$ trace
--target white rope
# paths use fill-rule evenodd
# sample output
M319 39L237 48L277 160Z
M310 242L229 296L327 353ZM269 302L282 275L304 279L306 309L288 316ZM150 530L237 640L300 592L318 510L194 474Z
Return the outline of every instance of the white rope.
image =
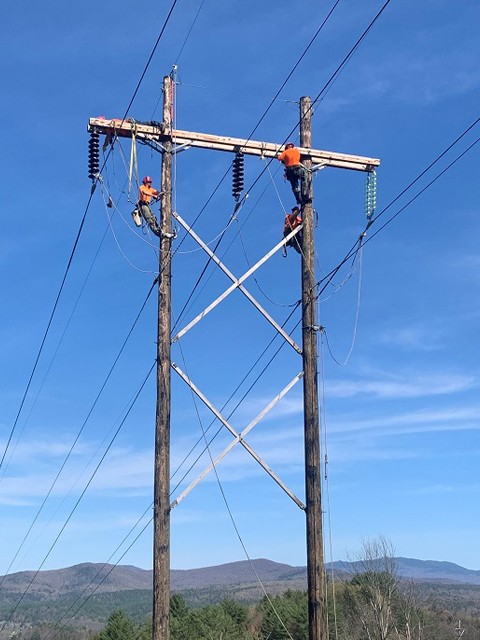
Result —
M234 221L237 218L231 217L229 221L222 231L219 232L214 238L207 242L204 242L205 245L208 246L214 243L226 232L229 227ZM174 252L177 254L184 255L188 254L192 254L203 250L202 247L199 247L191 250L179 251ZM185 237L189 234L185 233Z
M287 214L287 211L283 203L278 190L273 176L270 170L269 163L266 162L266 158L262 154L261 158L266 164L267 169L272 183L276 194L285 215Z

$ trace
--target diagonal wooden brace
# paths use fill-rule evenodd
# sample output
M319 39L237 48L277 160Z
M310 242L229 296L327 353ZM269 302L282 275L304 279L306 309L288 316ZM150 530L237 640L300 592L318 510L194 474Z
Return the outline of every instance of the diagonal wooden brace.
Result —
M223 272L229 277L232 282L238 282L233 274L220 260L208 246L201 239L195 232L181 217L178 213L172 212L173 216L183 227ZM237 287L266 319L295 350L301 356L302 350L295 342L282 328L268 313L253 296L242 284Z
M227 454L234 446L240 443L248 452L297 505L304 510L305 506L288 488L273 471L253 449L247 443L244 438L253 428L303 376L303 372L299 373L247 426L240 434L236 431L187 376L175 363L172 363L172 367L177 373L212 412L215 416L228 430L235 438L217 457L171 504L171 508L176 507L203 479Z
M172 343L176 342L221 302L236 289L240 287L245 280L251 275L292 238L301 230L302 226L301 225L278 243L264 256L254 265L238 279L234 279L233 284L199 314L187 325L172 338ZM296 347L296 350L301 353L300 347Z

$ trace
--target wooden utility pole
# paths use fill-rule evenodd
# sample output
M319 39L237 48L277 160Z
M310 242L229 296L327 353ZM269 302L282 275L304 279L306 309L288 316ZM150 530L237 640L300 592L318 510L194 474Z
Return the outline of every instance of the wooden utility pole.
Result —
M320 438L317 372L317 337L314 245L312 175L309 170L302 186L303 208L302 301L302 350L243 287L244 280L282 246L282 241L240 278L236 278L176 213L176 219L232 281L233 285L174 337L174 341L188 331L232 291L238 288L293 348L302 354L303 370L241 434L236 433L194 384L170 361L171 326L172 154L184 148L197 147L275 159L282 146L276 143L249 140L172 129L173 80L168 76L164 80L163 123L144 123L117 119L89 118L89 131L104 133L111 142L115 137L134 137L162 152L162 204L159 277L157 373L157 399L155 455L154 520L154 577L153 640L169 640L170 556L170 509L208 473L213 464L174 502L170 504L169 485L170 432L170 372L172 367L236 438L234 444L240 441L255 458L306 514L309 640L327 640L326 591L322 531ZM302 376L304 381L305 506L292 494L242 438L285 392ZM300 152L306 168L334 167L369 172L380 164L379 159L311 149L311 99L303 96L300 103Z
M155 447L154 498L153 626L153 640L169 640L170 562L170 441L171 373L170 350L171 316L171 267L172 215L172 141L167 138L163 143L161 187L163 194L161 203L159 275L158 293L157 374L157 393ZM165 76L163 86L164 93L163 120L167 132L171 128L172 98L172 79Z
M302 327L303 349L304 391L304 432L306 511L307 564L309 631L309 640L327 640L328 632L325 605L325 576L323 550L320 465L320 443L317 368L317 351L316 344L317 336L316 313L315 265L312 193L311 173L308 173L302 189L302 198L305 203L302 212L303 226L302 279ZM311 147L311 99L303 96L300 102L300 146ZM308 170L311 166L311 160L307 159L303 161Z

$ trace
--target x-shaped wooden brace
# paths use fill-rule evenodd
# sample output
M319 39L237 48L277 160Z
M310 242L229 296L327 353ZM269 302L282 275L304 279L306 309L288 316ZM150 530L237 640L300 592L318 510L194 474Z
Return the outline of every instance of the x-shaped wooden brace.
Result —
M235 438L211 463L170 505L172 509L178 505L216 466L236 444L241 444L248 452L289 496L301 509L305 510L305 506L288 488L272 470L244 439L245 437L278 402L303 376L303 372L299 373L245 428L241 433L237 432L203 394L192 382L184 372L173 362L172 367L177 373L212 412L215 416L228 430Z
M172 342L176 342L214 308L236 289L238 288L267 320L295 350L297 353L301 354L302 350L286 332L278 324L248 291L242 283L273 255L302 229L302 224L295 229L254 265L242 276L237 279L193 230L176 212L172 212L174 217L196 241L227 276L232 280L233 284L199 314L187 325L172 338Z
M235 438L217 457L171 504L172 509L187 496L233 447L240 443L249 453L302 510L306 506L297 498L244 439L247 434L303 376L303 372L299 373L264 409L241 433L237 432L180 368L172 362L172 367L176 372L228 430ZM246 272L240 278L236 278L230 271L182 218L178 213L172 212L174 217L226 275L230 278L233 284L172 338L172 342L176 342L231 293L238 288L257 309L298 354L302 353L301 349L289 335L278 324L248 291L242 283L283 246L301 230L301 225L295 229Z

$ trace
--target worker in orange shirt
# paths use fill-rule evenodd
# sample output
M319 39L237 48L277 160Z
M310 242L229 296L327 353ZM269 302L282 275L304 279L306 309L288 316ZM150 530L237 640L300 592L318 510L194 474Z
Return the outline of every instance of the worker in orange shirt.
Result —
M160 236L160 228L156 218L150 207L151 198L157 199L164 193L152 188L152 178L149 176L145 176L142 181L142 184L139 188L139 195L137 205L137 210L142 214L140 215L144 218L155 235Z
M292 208L291 213L286 215L284 223L283 236L285 238L295 229L302 224L302 219L300 215L300 208L296 206ZM293 248L299 253L301 253L302 247L302 229L297 234L288 241L285 245ZM286 256L286 251L284 248L284 256Z
M296 200L297 204L303 205L301 192L300 182L305 180L305 167L300 163L301 156L300 151L296 148L292 142L288 142L285 146L285 150L277 155L277 159L283 163L285 167L285 178L289 181Z

